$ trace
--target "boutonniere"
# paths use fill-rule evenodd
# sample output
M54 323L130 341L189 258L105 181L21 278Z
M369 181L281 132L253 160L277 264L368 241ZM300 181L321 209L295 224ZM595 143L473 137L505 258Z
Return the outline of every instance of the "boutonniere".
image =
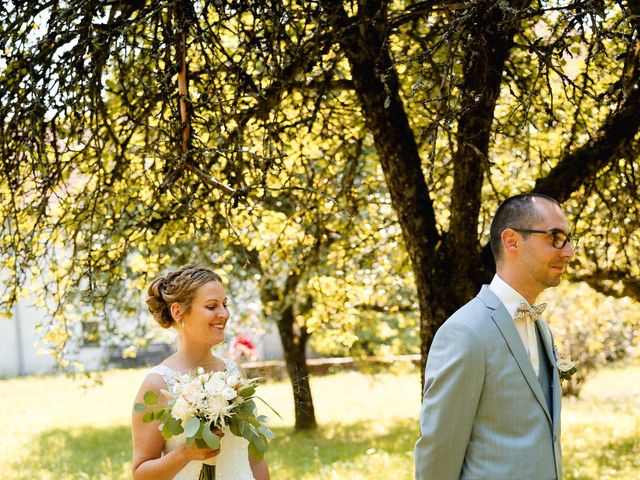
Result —
M563 380L569 380L571 377L577 370L575 362L574 362L569 359L559 358L556 363L559 373L560 378Z
M560 379L565 380L569 380L573 374L577 372L576 363L569 358L562 358L559 356L557 346L554 345L553 349L556 360L556 366L558 369Z

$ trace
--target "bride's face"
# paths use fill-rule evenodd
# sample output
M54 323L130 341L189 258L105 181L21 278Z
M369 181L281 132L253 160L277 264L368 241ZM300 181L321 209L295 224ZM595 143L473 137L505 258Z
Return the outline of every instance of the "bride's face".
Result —
M182 334L185 340L215 345L224 341L225 335L225 327L230 315L227 306L227 299L223 285L217 281L212 281L203 285L197 290L190 307L188 311L184 313L181 319L183 321Z

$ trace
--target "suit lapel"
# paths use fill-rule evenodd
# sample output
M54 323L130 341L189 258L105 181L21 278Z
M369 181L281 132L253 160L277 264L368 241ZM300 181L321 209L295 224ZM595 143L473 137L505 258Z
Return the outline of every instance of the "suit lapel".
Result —
M486 286L484 286L478 296L488 307L493 309L492 319L500 331L506 342L509 349L531 389L534 395L543 408L549 422L553 423L543 392L530 360L516 328L513 320L502 303L492 291Z
M556 366L557 360L553 345L553 339L549 328L543 320L537 320L536 325L546 352L547 357L551 366L552 388L553 416L554 430L560 423L561 384L558 370Z

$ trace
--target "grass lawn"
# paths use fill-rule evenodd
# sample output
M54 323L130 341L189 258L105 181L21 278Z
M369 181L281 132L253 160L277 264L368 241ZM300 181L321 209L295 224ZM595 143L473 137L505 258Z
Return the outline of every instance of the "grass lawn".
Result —
M292 401L289 384L283 383L268 383L260 387L261 395L282 414L284 420L274 419L272 425L277 435L268 456L273 480L343 479L348 480L408 480L413 478L412 450L418 431L417 418L419 407L419 377L417 373L379 374L373 376L350 372L345 372L313 379L312 383L317 419L321 426L315 433L293 433ZM116 370L105 373L103 385L84 388L81 382L58 376L36 377L0 380L0 423L3 433L0 437L0 476L4 479L130 479L130 441L129 422L132 400L144 374L143 370ZM592 378L586 386L580 399L566 399L563 408L563 438L565 479L636 480L640 478L640 365L604 369Z

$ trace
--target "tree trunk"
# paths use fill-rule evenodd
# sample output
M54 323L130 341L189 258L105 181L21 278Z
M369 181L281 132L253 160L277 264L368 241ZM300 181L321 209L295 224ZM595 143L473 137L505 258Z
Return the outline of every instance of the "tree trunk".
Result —
M518 21L504 22L505 28L497 32L487 31L492 27L482 24L484 14L492 17L493 23L504 19L500 4L493 4L490 13L479 7L475 34L479 42L469 41L478 48L465 58L464 113L459 122L458 150L453 158L455 166L455 182L452 201L452 224L447 235L439 233L414 134L399 93L399 81L389 52L385 1L373 0L359 2L357 18L350 18L338 2L327 0L330 20L335 30L340 32L340 45L349 60L354 87L361 103L365 120L372 133L394 209L397 213L405 244L414 272L420 310L421 357L423 368L437 329L454 311L476 294L480 285L490 279L490 263L481 254L477 228L483 172L486 167L491 125L502 78L502 71L517 28ZM520 8L527 4L527 0L519 0L513 6ZM485 93L479 100L475 94L478 90Z
M292 383L295 409L295 430L309 430L317 427L313 402L309 381L309 371L306 361L306 346L309 335L303 327L298 333L294 327L296 325L293 305L288 304L282 313L280 319L277 323L283 346L288 374Z

